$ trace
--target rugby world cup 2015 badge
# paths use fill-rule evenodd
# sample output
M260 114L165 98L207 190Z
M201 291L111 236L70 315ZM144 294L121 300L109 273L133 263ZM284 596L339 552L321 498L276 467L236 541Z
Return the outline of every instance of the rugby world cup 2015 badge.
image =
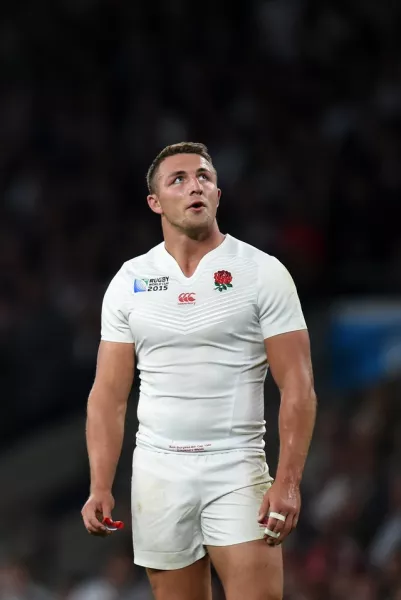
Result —
M135 293L142 292L146 292L148 289L149 279L135 279L134 281L133 292Z
M164 277L150 278L135 278L133 288L133 293L145 292L166 291L169 285L169 276L162 276Z

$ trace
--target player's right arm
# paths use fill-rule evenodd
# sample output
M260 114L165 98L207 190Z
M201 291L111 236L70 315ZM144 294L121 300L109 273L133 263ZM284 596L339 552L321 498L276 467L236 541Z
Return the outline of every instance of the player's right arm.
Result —
M123 441L126 410L128 397L132 386L134 371L134 344L105 341L101 341L99 348L95 381L89 396L87 410L86 438L90 468L90 496L82 511L83 520L88 531L93 534L99 534L106 533L106 528L102 525L100 514L104 517L111 517L111 512L114 506L114 500L112 494L112 487Z
M131 298L130 282L131 278L124 265L111 282L105 294L102 307L102 327L95 380L88 399L86 437L90 468L90 496L82 510L83 520L88 531L93 534L106 535L106 528L101 524L102 517L111 517L111 512L114 507L114 500L112 494L112 487L117 465L122 448L127 402L133 381L135 357L134 350L134 340L129 323L128 310Z

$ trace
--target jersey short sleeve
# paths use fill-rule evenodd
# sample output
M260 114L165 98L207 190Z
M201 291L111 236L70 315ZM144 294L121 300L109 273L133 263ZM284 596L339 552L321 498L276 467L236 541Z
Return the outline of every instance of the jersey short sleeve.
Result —
M290 274L283 264L275 258L268 256L269 260L262 260L259 264L258 289L258 298L259 318L263 336L264 339L280 334L307 328L303 314L300 302L294 282Z
M132 343L134 342L132 332L129 325L128 319L128 315L125 309L127 300L127 285L121 269L112 280L104 296L102 307L101 328L101 340L106 341Z

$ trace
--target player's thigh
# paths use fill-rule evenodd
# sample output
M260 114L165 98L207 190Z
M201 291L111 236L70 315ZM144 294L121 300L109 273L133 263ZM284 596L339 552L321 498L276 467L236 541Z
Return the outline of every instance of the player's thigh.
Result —
M271 485L268 479L236 490L217 498L202 510L202 530L205 544L208 549L211 560L222 582L227 600L281 600L283 592L283 571L281 547L269 547L264 540L264 528L258 524L258 512L264 495Z
M176 570L189 566L205 556L206 552L203 543L200 520L200 499L197 490L199 486L192 481L187 457L180 457L172 454L166 455L150 452L137 448L134 455L132 481L132 526L134 550L134 562L141 566L158 570Z
M210 563L208 555L188 566L181 569L169 570L163 570L147 569L147 572L155 599L156 600L212 600L211 581Z
M268 490L271 484L269 479L256 484L243 487L217 497L203 508L201 516L202 535L205 546L229 546L257 540L264 538L264 528L258 523L258 514L264 495Z
M275 600L283 600L283 563L281 546L268 546L264 540L255 540L253 541L227 546L208 546L209 555L224 588L226 600Z

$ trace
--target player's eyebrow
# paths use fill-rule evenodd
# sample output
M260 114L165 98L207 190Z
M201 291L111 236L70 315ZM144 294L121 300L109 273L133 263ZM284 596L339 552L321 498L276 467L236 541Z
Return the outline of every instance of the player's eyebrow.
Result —
M178 176L187 174L188 173L184 170L178 170L173 172L172 172L167 175L167 178L176 177ZM203 173L210 173L212 172L208 169L204 167L201 167L196 170L197 175L198 174Z
M180 170L172 172L167 175L167 178L176 177L181 175L185 175L186 173L187 172L183 170Z

